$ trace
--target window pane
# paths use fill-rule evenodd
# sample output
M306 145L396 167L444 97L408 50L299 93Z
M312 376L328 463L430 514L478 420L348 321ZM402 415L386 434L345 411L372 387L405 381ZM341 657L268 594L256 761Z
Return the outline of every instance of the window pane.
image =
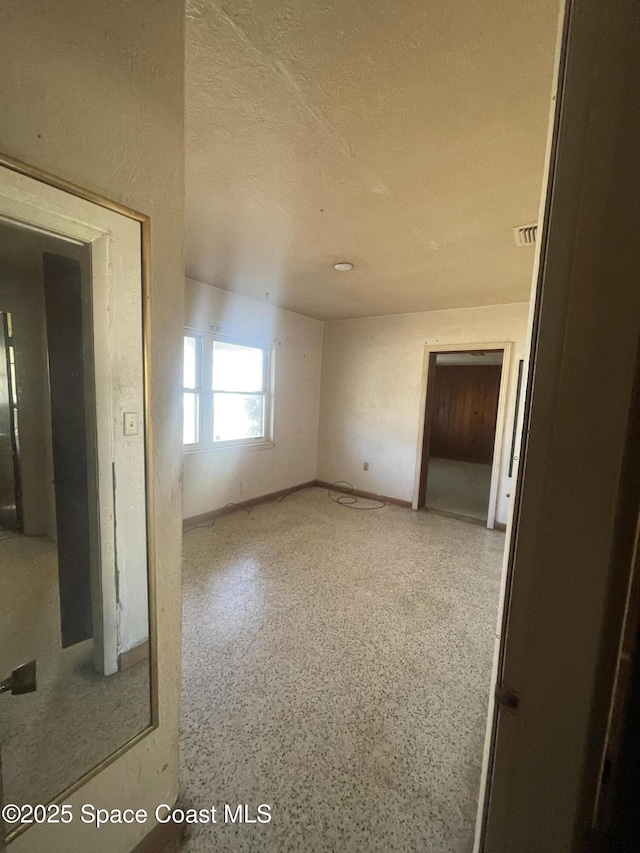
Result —
M264 397L260 395L214 393L214 442L263 437L265 433L264 428Z
M198 386L197 377L197 338L190 336L184 336L184 373L183 386L186 388L194 388Z
M251 347L222 342L214 341L213 350L213 391L256 392L265 390L263 386L264 349Z
M183 444L194 444L198 443L198 423L199 397L198 393L186 392L183 395Z

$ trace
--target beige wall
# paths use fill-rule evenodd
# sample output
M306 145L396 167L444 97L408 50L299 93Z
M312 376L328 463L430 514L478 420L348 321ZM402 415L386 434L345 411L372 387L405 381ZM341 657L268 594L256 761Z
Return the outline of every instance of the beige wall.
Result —
M525 356L528 302L506 305L430 312L330 322L325 325L324 333L318 475L322 481L348 480L358 489L407 501L413 497L419 429L424 351L425 345L513 342L499 478L497 522L507 523L508 495L512 485L508 472L517 379L517 362ZM369 471L363 471L363 462L369 462Z
M111 807L137 806L152 809L156 803L175 800L178 788L178 738L180 669L181 431L179 398L183 317L183 45L184 7L182 0L140 0L136 3L117 0L92 11L83 0L25 0L4 5L0 40L5 70L0 85L0 151L151 215L152 240L152 361L155 471L154 484L157 562L160 706L160 728L69 798L77 809L82 802ZM67 826L34 826L12 844L12 853L54 853L90 849L96 853L124 853L132 848L151 826L104 826L98 832L77 821Z
M251 499L315 479L317 475L317 453L323 323L255 300L187 279L186 291L185 324L191 328L273 344L274 362L274 446L263 448L232 448L187 452L184 457L184 517L188 518L222 507L227 503Z

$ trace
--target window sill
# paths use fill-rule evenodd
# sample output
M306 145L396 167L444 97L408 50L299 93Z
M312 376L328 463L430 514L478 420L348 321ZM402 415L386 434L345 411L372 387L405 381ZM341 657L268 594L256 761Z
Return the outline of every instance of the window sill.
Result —
M275 443L269 440L252 443L236 443L232 442L206 447L183 448L184 455L189 455L207 453L216 453L229 450L244 451L253 451L271 449L275 447Z

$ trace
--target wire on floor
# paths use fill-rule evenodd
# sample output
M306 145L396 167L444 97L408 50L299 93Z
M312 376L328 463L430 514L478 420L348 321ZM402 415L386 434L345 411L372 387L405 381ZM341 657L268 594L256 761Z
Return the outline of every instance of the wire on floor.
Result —
M381 500L369 498L362 498L354 494L354 486L347 481L336 481L328 488L328 493L329 497L333 502L350 509L363 511L383 509L386 505L386 502ZM332 492L339 492L339 496L336 498ZM361 501L366 501L367 505L360 505ZM370 505L373 503L377 505Z

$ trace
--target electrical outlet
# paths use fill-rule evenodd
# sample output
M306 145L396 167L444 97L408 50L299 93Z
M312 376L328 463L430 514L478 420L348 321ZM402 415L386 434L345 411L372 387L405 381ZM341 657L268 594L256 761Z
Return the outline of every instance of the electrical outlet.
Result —
M363 469L364 471L368 471L369 469L369 462L364 461L366 462L363 463Z
M123 418L123 431L125 436L135 436L139 434L139 414L136 412L125 412Z

